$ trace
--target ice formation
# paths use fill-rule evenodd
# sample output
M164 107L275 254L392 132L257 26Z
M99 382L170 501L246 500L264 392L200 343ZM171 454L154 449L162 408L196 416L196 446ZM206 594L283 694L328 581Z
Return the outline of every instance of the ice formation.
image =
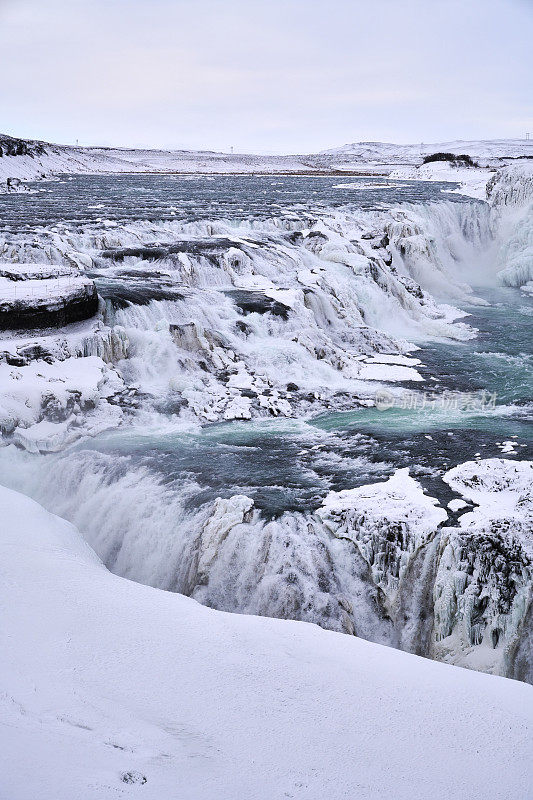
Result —
M498 257L501 268L498 274L500 281L505 285L513 287L526 287L533 279L533 166L521 168L509 168L501 177L493 178L488 187L488 194L495 212L499 217L500 224L504 227L505 233Z
M447 529L443 532L440 545L440 558L435 581L435 652L440 659L455 661L457 650L462 651L465 665L477 668L493 664L493 670L533 683L533 666L530 646L531 628L533 533L533 463L494 459L480 462L469 462L452 469L444 478L454 489L476 505L475 510L461 515L457 529Z

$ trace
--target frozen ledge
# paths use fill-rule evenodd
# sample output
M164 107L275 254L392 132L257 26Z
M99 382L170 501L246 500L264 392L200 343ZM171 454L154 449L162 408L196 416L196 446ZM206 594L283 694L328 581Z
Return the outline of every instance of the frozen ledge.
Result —
M60 274L56 277L49 277L50 271L42 273L47 276L43 278L34 271L28 279L21 278L20 272L0 278L0 330L57 327L87 319L98 311L98 296L94 282L88 278L80 276Z

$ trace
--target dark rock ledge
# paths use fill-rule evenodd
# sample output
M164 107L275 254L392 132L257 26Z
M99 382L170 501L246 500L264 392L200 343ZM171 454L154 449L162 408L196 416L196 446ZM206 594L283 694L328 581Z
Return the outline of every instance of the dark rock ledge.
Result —
M45 268L38 265L9 265L0 278L0 330L61 327L69 323L81 321L95 315L98 309L98 296L94 282L78 273L65 274L65 269L58 269L55 274L49 266Z

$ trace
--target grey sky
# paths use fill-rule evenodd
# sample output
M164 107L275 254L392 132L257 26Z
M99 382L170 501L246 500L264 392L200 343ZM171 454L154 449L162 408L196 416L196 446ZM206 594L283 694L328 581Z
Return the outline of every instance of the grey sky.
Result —
M264 152L308 152L360 140L407 142L516 137L533 130L533 0L302 0L0 0L0 132L54 141L136 146L156 146Z

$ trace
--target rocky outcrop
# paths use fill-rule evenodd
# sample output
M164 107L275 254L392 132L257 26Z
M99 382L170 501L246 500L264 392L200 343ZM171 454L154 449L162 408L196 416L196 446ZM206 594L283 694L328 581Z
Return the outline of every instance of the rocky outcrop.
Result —
M21 139L4 135L0 135L0 158L4 156L28 156L41 155L46 152L44 147L44 143L40 142Z
M89 318L95 315L98 309L98 296L94 282L88 278L64 269L53 270L49 265L40 270L38 265L3 265L0 274L0 330L11 330L57 327Z

